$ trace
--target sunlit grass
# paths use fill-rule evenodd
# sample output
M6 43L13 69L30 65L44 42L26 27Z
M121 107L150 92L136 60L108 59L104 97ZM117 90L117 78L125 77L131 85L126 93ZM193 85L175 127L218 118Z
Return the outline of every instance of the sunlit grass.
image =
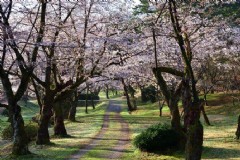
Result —
M237 102L234 106L232 103L232 94L218 93L220 94L209 94L208 98L209 106L205 107L207 113L211 123L214 126L206 126L201 116L201 120L204 125L204 147L202 157L202 159L211 159L218 160L231 159L235 160L240 159L240 141L235 140L235 130L236 132L238 114L240 114L240 108ZM89 114L85 114L85 107L79 107L77 114L77 122L73 123L65 120L65 122L68 133L73 137L65 138L52 138L53 145L49 146L36 146L33 141L30 146L30 150L35 154L18 158L20 160L26 159L41 160L65 159L82 148L97 134L101 127L103 122L103 116L108 102L105 98L104 102L98 104L95 110L89 107ZM127 100L120 96L114 99L116 104L122 105L123 110L121 114L125 120L129 123L130 131L130 139L132 139L139 134L145 129L151 125L161 122L170 124L170 116L168 107L164 105L163 112L163 116L159 118L159 112L158 103L138 103L138 110L133 112L130 115L127 110L126 101ZM99 141L100 146L86 154L83 159L92 160L100 160L106 159L106 156L112 152L106 149L118 142L115 140L110 140L107 144L106 138L111 139L118 136L114 130L119 129L120 125L114 121L110 123L110 130L106 132L102 140ZM152 153L142 152L137 149L131 144L128 147L126 152L123 152L123 157L120 159L133 160L137 159L142 160L171 160L184 159L184 153L172 153L172 155L161 155L157 153ZM32 115L38 113L39 109L34 102L28 106L23 108L23 116L26 121L30 120ZM4 155L8 154L11 148L11 144L1 141L0 155ZM9 124L6 117L0 116L0 132L2 126ZM51 136L53 133L52 128L50 128ZM240 96L237 92L234 96ZM5 157L1 159L6 159ZM13 159L18 159L14 157Z
M35 142L31 142L29 148L33 154L26 156L14 157L8 156L10 151L11 147L8 147L9 143L6 145L1 146L0 153L0 159L10 159L23 160L28 159L35 160L39 160L43 159L46 160L65 159L71 155L79 150L79 149L84 147L84 145L88 144L92 137L93 137L98 133L101 128L103 121L103 116L105 112L108 102L102 102L97 105L95 110L89 108L89 114L85 114L84 107L77 107L77 113L76 118L77 122L73 122L65 121L67 131L70 136L67 138L51 138L52 145L47 145L49 146L44 145L38 146L40 145L35 145ZM28 121L31 116L35 115L34 110L38 111L38 107L33 108L23 107L23 117ZM53 129L52 126L49 130L51 136L53 133Z
M204 125L204 149L203 150L202 158L207 160L208 159L224 160L225 159L240 159L240 147L239 149L240 142L235 139L235 133L237 125L237 120L240 109L239 104L233 105L232 102L232 94L218 93L220 94L208 94L208 101L210 105L205 107L210 121L213 126L208 126ZM141 131L153 124L160 122L170 123L170 118L169 109L164 105L163 112L163 117L159 117L159 112L157 103L138 103L138 110L133 112L130 115L127 111L126 101L122 105L124 110L121 114L129 124L131 131L131 140L137 135L141 133ZM123 158L131 160L137 159L144 160L173 160L184 159L184 153L174 153L171 155L163 155L156 153L152 153L142 152L137 149L131 144L129 148L130 153L125 153ZM235 93L234 96L239 96L239 93ZM203 124L204 124L203 118L201 116L201 120Z

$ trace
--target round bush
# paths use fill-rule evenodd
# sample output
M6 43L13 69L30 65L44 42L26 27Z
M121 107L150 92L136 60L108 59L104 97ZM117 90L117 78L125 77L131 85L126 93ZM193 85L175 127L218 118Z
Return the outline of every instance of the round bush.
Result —
M29 141L34 140L36 138L38 129L38 125L35 123L31 123L31 122L25 125L25 131ZM6 140L11 140L13 137L13 130L11 125L8 125L7 127L3 129L1 137Z
M35 140L37 135L38 129L38 124L34 123L30 123L32 122L28 123L25 127L25 131L29 140L29 141L34 140Z
M158 125L154 125L145 130L139 135L135 137L134 142L133 142L135 146L141 150L146 151L163 151L170 150L174 149L179 146L180 137L178 133L170 128L170 126L163 124L156 124Z
M2 139L7 140L12 139L13 133L12 127L13 126L9 125L8 126L4 128L1 135Z
M153 85L151 85L147 87L142 89L141 94L142 102L144 102L151 101L152 103L156 102L156 98L157 94L156 89Z

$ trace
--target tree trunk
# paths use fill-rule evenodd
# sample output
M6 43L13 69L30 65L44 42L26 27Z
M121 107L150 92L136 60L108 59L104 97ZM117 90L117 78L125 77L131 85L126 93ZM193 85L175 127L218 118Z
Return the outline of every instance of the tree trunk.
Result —
M91 95L91 101L93 109L95 109L95 103L93 99L93 94L92 96L93 92Z
M13 143L12 154L15 155L23 155L30 154L30 152L28 148L28 143L29 141L24 128L24 122L21 113L21 107L19 105L15 105L17 106L15 107L12 121L13 131L14 131L13 138Z
M161 105L160 101L159 99L159 114L160 118L162 115L162 111L165 101L165 99L162 103Z
M64 119L62 102L57 102L54 106L54 135L57 136L61 136L63 137L67 135L67 133L64 123Z
M186 156L186 160L200 160L201 158L202 151L203 137L203 127L200 121L199 122L201 110L201 104L202 106L204 102L199 101L197 102L192 102L191 92L189 82L189 80L183 80L182 99L183 104L184 108L184 126L187 134L187 138L185 150Z
M207 93L204 93L204 97L205 105L208 106L207 97Z
M123 78L121 79L123 86L125 95L126 95L127 102L128 110L129 112L133 111L133 108L130 101L130 96L129 98L127 87L125 83Z
M203 116L204 119L206 124L209 126L211 125L208 117L205 111L204 104L200 104L202 105L200 107L202 108L200 108L202 112Z
M39 145L49 144L50 143L50 139L49 134L48 127L50 120L51 116L53 115L52 111L54 100L54 98L53 97L49 95L45 95L44 98L44 103L42 107L40 122L37 137L36 144Z
M137 104L135 96L132 97L133 105L133 110L137 110Z
M175 100L171 100L171 103L170 101L169 106L171 114L171 125L174 130L178 131L182 131L181 122L181 120L179 110L176 102L173 101Z
M196 121L195 123L189 126L187 134L187 141L185 149L186 155L186 160L201 160L202 149L203 139L203 127L200 121Z
M75 115L76 117L76 110L77 104L74 104L77 102L73 102L70 109L69 113L68 118L70 121L75 122L76 120Z
M107 84L106 87L106 98L109 99L109 88Z
M88 97L89 91L89 87L87 87L87 90L85 98L85 113L88 114Z
M239 139L240 137L240 116L239 114L238 120L238 124L236 134L236 138Z
M76 118L76 111L78 103L78 94L77 89L74 93L74 97L71 103L71 107L69 111L68 119L73 122L77 121L76 120L75 116Z

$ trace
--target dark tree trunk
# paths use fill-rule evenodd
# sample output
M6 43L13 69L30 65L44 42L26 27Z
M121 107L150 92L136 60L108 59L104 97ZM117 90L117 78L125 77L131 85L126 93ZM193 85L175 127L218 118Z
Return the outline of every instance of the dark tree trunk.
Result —
M89 91L89 87L87 85L87 90L85 100L85 113L88 114L88 97Z
M69 112L68 119L73 122L77 121L76 120L75 116L76 118L76 111L77 103L76 102L72 102L72 104Z
M157 80L161 90L164 96L171 113L171 122L172 128L176 130L177 131L181 131L182 129L180 121L180 115L178 107L178 103L181 91L181 85L182 87L181 83L177 88L175 92L176 93L171 93L167 86L166 82L163 77L161 71L156 68L152 70Z
M162 117L162 111L163 107L160 106L159 111L159 116Z
M177 102L174 102L174 100L170 100L169 106L171 114L171 125L174 130L178 131L182 131L181 122L180 113L178 107Z
M69 111L68 119L73 122L77 121L76 120L75 116L76 118L76 111L78 103L78 94L77 89L75 92L74 90L74 95L73 99L71 103L71 107Z
M23 155L30 154L28 147L28 141L24 127L24 122L23 118L21 114L21 108L18 104L17 106L17 102L16 98L19 99L21 99L15 96L12 90L12 86L8 77L5 73L0 76L1 78L5 93L6 93L8 103L9 121L10 122L13 129L13 141L12 154L15 155ZM22 94L20 95L23 95L24 91L27 87L27 82L28 84L27 80L24 88L22 85Z
M203 117L205 121L206 124L210 126L211 124L207 115L205 111L204 104L201 104L200 108L203 115Z
M133 110L137 110L137 104L135 96L132 97L133 105Z
M93 92L91 95L91 103L94 110L95 108L95 103L93 99L93 94L92 96Z
M160 101L159 99L159 114L160 118L162 115L162 111L165 101L163 101L161 105Z
M37 137L36 144L39 145L49 144L50 143L50 139L49 134L48 127L50 120L51 116L53 115L52 110L54 102L54 98L50 95L45 95L44 99L44 103L42 107L40 122Z
M240 137L240 116L239 114L238 120L238 124L236 134L236 138L239 139Z
M201 158L202 151L203 139L203 127L200 121L196 121L195 123L189 126L187 136L187 141L185 149L186 155L186 160L200 160Z
M61 136L63 137L67 135L67 133L64 123L64 119L62 102L57 102L56 104L55 102L54 109L54 135L57 136Z
M26 135L26 133L24 129L24 122L21 113L21 107L18 105L16 105L13 116L12 120L12 124L14 133L12 153L14 155L23 155L30 154L28 147L28 143L29 141Z
M185 150L186 156L186 160L200 160L201 158L202 151L203 137L203 127L200 121L199 122L201 110L201 105L203 105L203 102L201 101L196 102L192 102L191 92L188 80L183 80L183 85L182 100L184 108L184 126L187 133L187 140Z
M107 84L106 87L106 98L109 99L109 88Z
M137 104L136 99L134 93L135 95L135 91L134 88L130 85L129 84L128 91L130 94L132 100L133 106L133 110L137 110Z
M124 91L127 101L128 110L129 112L133 111L133 108L131 104L130 98L128 94L128 90L123 78L121 80L123 85Z
M207 93L204 93L204 97L205 105L208 106L207 97Z

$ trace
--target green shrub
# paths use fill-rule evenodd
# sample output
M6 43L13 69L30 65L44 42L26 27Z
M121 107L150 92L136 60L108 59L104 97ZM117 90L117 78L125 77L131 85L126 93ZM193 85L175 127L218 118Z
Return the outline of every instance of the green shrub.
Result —
M38 125L35 123L31 123L31 122L25 125L25 131L29 141L34 140L36 138L38 129ZM7 127L3 129L1 137L6 140L9 139L7 140L11 140L13 136L13 130L11 125L8 125Z
M82 93L78 95L78 99L81 100L86 100L87 97L87 100L91 100L91 99L95 100L99 100L100 98L98 95L94 94L84 94Z
M142 89L141 91L141 95L142 101L143 102L151 101L152 103L156 102L156 93L157 95L156 88L152 85L151 85L147 87Z
M38 128L38 124L34 123L30 123L32 122L28 123L25 127L25 130L28 138L30 141L33 140L35 140L37 135Z
M156 124L158 125L154 125L145 130L139 135L135 137L134 142L133 142L135 146L141 150L146 151L162 151L171 150L177 148L179 145L180 138L179 134L170 128L170 126L163 124Z
M9 125L3 129L1 137L5 140L10 139L12 139L13 133L12 127L13 126Z
M41 116L38 112L36 115L32 117L32 122L39 123Z

